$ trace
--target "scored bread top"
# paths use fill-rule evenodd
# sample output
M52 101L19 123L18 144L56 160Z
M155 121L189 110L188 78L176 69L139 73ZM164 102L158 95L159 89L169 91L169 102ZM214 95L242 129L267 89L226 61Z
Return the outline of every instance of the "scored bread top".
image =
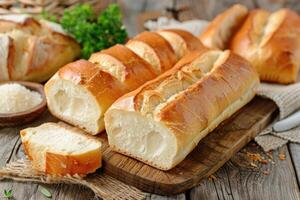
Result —
M262 80L271 81L276 81L282 83L288 83L293 82L296 80L300 63L300 41L299 37L300 33L300 18L296 13L288 9L282 9L273 13L261 9L251 11L245 22L238 32L236 33L231 42L230 47L233 51L249 60L257 70L260 75Z
M81 85L87 89L101 104L103 108L109 107L114 101L116 99L126 92L127 90L122 83L113 77L109 74L103 71L98 67L94 64L85 60L79 60L68 64L62 68L58 72L58 76L62 79L66 80L71 81L75 84ZM47 87L51 87L51 79L46 85L45 91Z
M13 55L10 62L11 66L9 70L9 78L15 80L25 80L44 81L46 80L57 71L57 69L65 64L70 62L79 56L80 52L80 46L73 38L64 33L60 30L53 28L55 26L60 27L58 24L48 26L50 22L46 22L42 20L37 20L32 17L25 15L4 15L0 17L0 35L8 35L11 39L11 45L13 49ZM0 74L0 81L3 80Z
M227 46L232 36L238 27L241 25L248 13L248 9L244 6L239 4L236 4L231 7L216 17L213 20L199 37L201 42L206 46L210 48L214 48L224 50Z
M202 49L203 48L205 48L198 38L196 37L192 34L186 31L178 29L166 29L156 32L165 38L171 45L175 53L176 53L177 59L179 59L181 58L189 52Z
M254 68L243 58L229 51L222 52L222 51L204 49L190 54L185 57L173 68L167 72L153 80L148 82L136 90L123 96L114 103L109 110L117 109L140 112L143 115L152 118L156 121L161 121L182 139L185 140L190 136L206 128L209 123L231 104L241 98L241 94L252 91L257 86L259 82L257 74Z
M174 51L172 47L166 39L157 33L153 32L143 32L132 39L125 45L152 65L156 71L159 74L171 68L176 62L176 56Z
M110 74L120 81L124 83L129 90L135 89L146 81L152 79L156 76L156 72L152 69L151 65L132 51L123 45L116 45L112 47L93 54L90 58L89 61L95 64L102 70Z

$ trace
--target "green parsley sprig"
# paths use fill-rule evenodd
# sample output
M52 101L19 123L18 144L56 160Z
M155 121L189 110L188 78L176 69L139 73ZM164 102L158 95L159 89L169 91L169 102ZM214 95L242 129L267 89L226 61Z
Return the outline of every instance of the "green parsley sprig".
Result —
M98 16L95 14L92 8L89 4L82 4L78 5L72 9L65 11L60 21L62 27L78 41L82 47L82 56L87 59L92 53L109 47L113 45L119 43L124 43L128 37L127 32L122 22L122 15L119 6L115 4L110 5Z
M12 189L8 189L10 190L4 190L4 198L10 199L14 196L13 195Z

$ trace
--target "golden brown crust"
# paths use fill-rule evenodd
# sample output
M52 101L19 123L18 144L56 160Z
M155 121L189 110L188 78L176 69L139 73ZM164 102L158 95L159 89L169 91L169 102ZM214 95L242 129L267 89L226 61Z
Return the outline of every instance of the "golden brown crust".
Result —
M18 15L13 15L13 17L7 18L0 18L0 33L4 33L11 37L12 43L16 48L13 49L12 57L9 63L10 63L8 70L10 73L10 80L24 80L42 82L48 79L61 67L77 58L80 54L80 45L71 37L51 29L43 23L29 16Z
M247 16L248 10L245 6L238 4L233 5L233 6L226 10L222 13L215 17L213 20L199 37L201 42L206 46L210 48L219 49L224 50L229 42L232 36L235 31L243 22L246 16Z
M100 70L96 65L92 63L85 60L79 60L72 63L70 63L65 66L58 71L58 74L61 79L68 80L74 82L75 84L79 84L86 88L97 100L103 108L108 107L119 97L128 90L116 79L109 74ZM51 85L47 86L51 88Z
M259 83L257 74L253 68L251 67L249 63L239 56L230 53L230 54L226 61L220 65L213 68L209 75L203 77L201 80L191 87L187 89L174 100L167 105L160 111L159 116L160 120L167 124L170 128L184 139L187 136L183 136L182 133L190 134L194 134L201 131L206 127L224 110L231 104L240 98L241 94L245 94L248 89L252 86L254 82Z
M46 155L46 164L45 173L49 174L62 175L76 175L74 174L82 175L86 175L86 174L95 172L97 169L101 167L102 163L101 156L101 152L99 151L95 151L86 155L63 155L55 153L47 152Z
M120 98L111 106L106 114L105 119L110 144L114 150L137 159L159 169L166 170L170 169L176 165L185 158L190 151L197 145L199 141L220 124L224 120L230 117L235 112L251 100L255 95L255 91L259 84L258 74L248 61L241 57L229 51L225 52L205 49L186 56L175 66L170 70L153 80L145 84L136 90L126 94ZM137 140L122 146L122 140L133 137L134 128L141 134L141 138L146 138L143 144L150 142L150 137L153 132L160 136L154 139L168 137L168 141L164 141L160 151L160 155L167 159L168 156L172 155L168 161L155 161L157 152L151 153L151 146L139 145ZM145 127L153 127L149 132L141 130ZM141 152L135 149L143 149L147 148ZM124 128L131 131L122 131ZM208 67L202 65L211 65ZM137 121L136 125L133 121Z
M205 48L204 46L199 39L192 34L186 31L178 29L165 29L161 31L167 32L171 32L176 34L183 38L187 46L187 50L189 50L185 53L187 53Z
M138 87L148 80L152 79L157 76L156 75L155 71L152 69L151 65L132 51L125 46L123 45L116 45L112 47L93 54L92 57L95 57L94 60L97 60L97 55L101 56L101 54L106 54L112 56L113 58L118 60L124 67L124 71L125 77L124 84L128 89L130 91ZM113 68L113 66L110 67ZM93 62L96 63L98 62Z
M83 153L75 154L76 155L71 155L67 153L56 153L48 151L49 150L45 151L45 167L41 163L41 155L37 155L41 152L36 152L32 150L32 146L30 139L24 140L26 134L28 134L26 129L20 131L21 138L25 153L32 162L33 166L36 170L42 171L48 174L53 175L57 175L61 176L68 175L81 175L83 176L89 173L92 173L102 166L102 155L101 150L97 149ZM67 129L73 129L79 132L75 132L75 134L79 134L84 135L88 139L96 140L95 138L76 128L70 126L66 124L58 122L58 124L49 122L48 124L54 124L55 126L59 126L63 127Z
M265 81L282 83L285 84L291 83L296 81L300 63L300 41L299 37L300 33L300 20L298 15L293 11L286 9L282 9L272 14L264 10L255 10L250 13L245 22L238 32L237 32L232 41L230 47L233 51L249 60L259 73L261 80Z
M168 41L158 34L154 32L143 32L132 39L133 42L134 40L143 42L149 45L156 53L159 58L161 66L161 71L163 72L171 68L176 62L176 56L171 46L168 42Z

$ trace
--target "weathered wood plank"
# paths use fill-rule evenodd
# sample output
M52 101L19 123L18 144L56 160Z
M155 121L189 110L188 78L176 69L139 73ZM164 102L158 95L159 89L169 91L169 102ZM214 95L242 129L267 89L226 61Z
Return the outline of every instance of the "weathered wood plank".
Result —
M258 168L251 166L251 162L247 156L246 151L257 152L267 157L261 150L257 151L258 147L253 147L249 145L244 150L238 153L218 171L214 175L217 179L205 180L198 186L192 189L190 194L191 200L201 199L205 200L218 199L242 199L240 200L249 199L265 199L280 200L284 199L291 200L299 200L299 189L296 181L295 174L290 156L286 145L279 150L272 153L274 162L274 164L270 163L266 164L259 164L252 162L258 166ZM280 160L279 158L279 154L286 154L286 160ZM269 172L269 175L263 174Z
M295 171L297 178L299 189L300 187L300 144L294 143L290 143L289 146L290 153L292 160Z

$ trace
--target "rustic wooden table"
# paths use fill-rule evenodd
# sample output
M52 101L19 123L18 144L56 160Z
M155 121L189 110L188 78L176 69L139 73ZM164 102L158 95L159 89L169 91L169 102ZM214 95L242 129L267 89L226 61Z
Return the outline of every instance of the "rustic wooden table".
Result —
M272 152L273 159L273 163L253 165L248 159L247 152L256 152L266 156L259 147L255 146L253 142L239 152L209 179L203 180L200 185L184 193L171 197L164 197L152 194L149 194L148 199L190 199L194 200L199 199L209 200L218 199L238 199L289 200L298 200L300 195L299 193L300 179L300 144L292 144L286 145L276 151ZM179 15L180 19L187 19L196 18L211 19L218 13L224 10L234 2L240 2L250 8L261 7L274 10L283 7L290 7L300 12L300 0L249 0L237 1L227 0L223 1L217 0L178 0L177 6L189 6L189 10ZM45 113L42 117L33 124L10 128L0 128L0 168L7 163L18 159L24 156L21 146L19 134L19 130L28 126L35 126L51 118L49 114ZM157 11L162 10L167 7L172 7L174 1L170 0L129 0L117 1L108 1L109 2L122 2L125 15L125 23L130 34L133 35L137 33L136 19L138 15L146 11L156 10ZM13 194L15 199L19 200L38 199L47 199L39 191L42 184L26 183L22 183L5 180L0 182L0 199L2 199L4 189L13 189ZM91 190L79 186L73 185L58 184L43 186L50 190L52 194L52 199L72 199L81 200L98 199ZM286 159L279 159L279 154L284 154Z

